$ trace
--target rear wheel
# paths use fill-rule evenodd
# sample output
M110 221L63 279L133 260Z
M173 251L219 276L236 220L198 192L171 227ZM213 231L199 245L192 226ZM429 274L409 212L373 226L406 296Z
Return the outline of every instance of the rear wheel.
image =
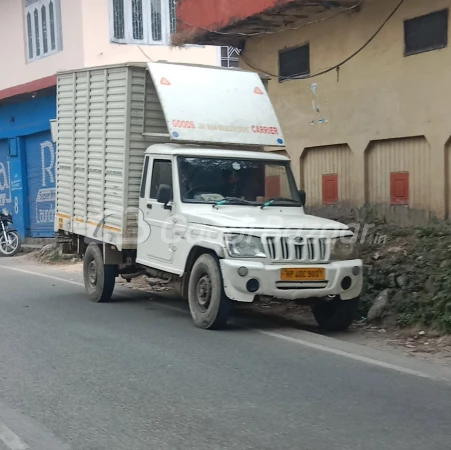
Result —
M114 291L116 274L117 274L117 267L113 265L104 265L102 252L97 244L91 243L88 247L85 254L83 271L85 288L89 299L93 302L106 302L110 300Z
M21 245L21 240L19 235L17 231L10 230L6 232L6 239L4 233L0 233L0 252L7 256L14 256L20 251Z
M224 293L222 276L220 270L217 258L209 254L203 254L196 261L191 272L189 281L188 296L189 305L192 317L194 322L197 327L210 330L222 328L226 325L231 311L231 302Z
M319 326L329 331L346 331L352 323L355 317L357 311L359 300L358 298L350 300L341 300L339 296L338 296L333 299L328 301L322 300L312 306L312 312Z

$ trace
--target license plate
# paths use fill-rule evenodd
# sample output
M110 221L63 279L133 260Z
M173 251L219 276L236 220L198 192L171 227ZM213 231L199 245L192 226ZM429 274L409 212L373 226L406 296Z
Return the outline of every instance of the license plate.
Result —
M284 281L324 281L326 277L325 270L324 268L303 268L293 269L288 268L284 269L281 269L281 280Z

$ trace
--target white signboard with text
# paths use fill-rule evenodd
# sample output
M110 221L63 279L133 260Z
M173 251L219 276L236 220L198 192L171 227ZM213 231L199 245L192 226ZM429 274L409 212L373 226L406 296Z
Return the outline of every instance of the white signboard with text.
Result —
M265 146L286 146L279 122L266 90L258 74L244 71L212 67L206 67L164 63L149 63L148 66L161 103L170 135L174 141Z

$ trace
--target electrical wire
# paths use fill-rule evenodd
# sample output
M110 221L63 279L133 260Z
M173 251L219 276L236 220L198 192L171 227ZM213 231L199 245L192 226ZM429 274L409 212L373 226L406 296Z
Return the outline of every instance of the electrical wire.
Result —
M285 81L299 79L308 79L320 76L328 73L334 70L338 70L345 64L351 60L366 48L379 34L385 26L401 7L405 0L400 0L400 1L395 8L376 31L365 44L361 46L358 50L344 60L337 64L329 68L313 74L306 76L292 77L288 77L282 79ZM279 77L279 75L272 74L256 67L248 62L242 53L241 57L246 64L251 68L266 75L274 77Z
M141 47L140 45L137 45L138 48L147 59L151 62L156 62L151 58L149 57Z
M273 31L264 31L252 33L234 32L223 32L202 27L191 24L180 19L176 19L185 25L195 29L199 29L211 33L226 36L232 36L253 37L261 35L269 35L276 34L287 31L295 31L303 28L310 25L326 21L335 17L343 13L357 8L365 2L365 0L361 0L353 6L342 9L335 13L330 16L320 19L303 24L297 27L288 27Z

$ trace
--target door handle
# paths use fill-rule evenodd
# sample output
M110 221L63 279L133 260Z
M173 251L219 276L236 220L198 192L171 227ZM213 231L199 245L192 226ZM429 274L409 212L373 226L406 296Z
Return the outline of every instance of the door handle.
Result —
M152 204L147 204L147 209L150 209L148 210L152 209Z

